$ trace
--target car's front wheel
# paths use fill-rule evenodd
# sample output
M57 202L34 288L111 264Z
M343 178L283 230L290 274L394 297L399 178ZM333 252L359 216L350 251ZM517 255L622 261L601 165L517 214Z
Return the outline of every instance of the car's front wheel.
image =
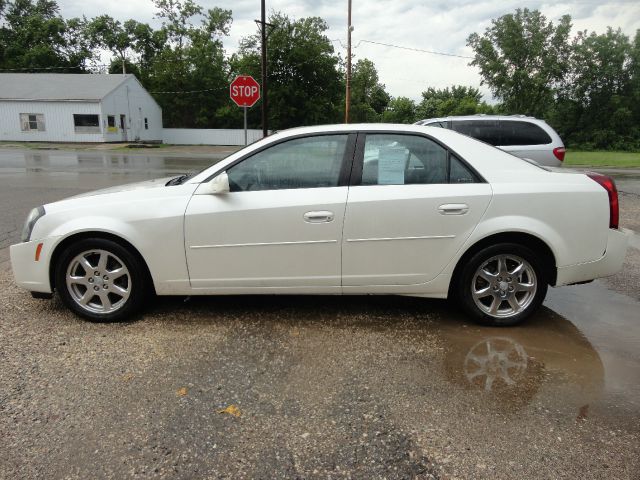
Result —
M97 238L82 239L71 245L62 252L56 265L55 276L56 289L66 306L85 319L92 321L117 321L126 319L139 310L144 302L146 289L145 282L145 271L139 259L127 249L112 240Z
M531 249L518 244L504 243L485 248L473 255L465 265L459 278L457 289L457 295L466 311L477 321L484 324L496 326L508 326L520 323L538 309L546 296L548 283L542 261Z

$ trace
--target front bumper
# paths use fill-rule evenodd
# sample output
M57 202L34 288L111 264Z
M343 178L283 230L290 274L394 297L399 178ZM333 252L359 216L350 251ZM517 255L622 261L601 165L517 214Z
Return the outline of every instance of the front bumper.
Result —
M561 267L557 268L557 275L556 286L558 286L587 281L616 274L620 271L624 262L630 239L633 234L632 231L625 229L609 229L606 249L603 255L600 259L594 261Z
M58 242L58 237L50 237L50 238L35 240L10 246L10 254L12 269L15 281L19 286L32 292L47 293L52 293L52 286L50 281L49 268L51 255ZM39 244L42 244L39 260L36 260L36 252Z

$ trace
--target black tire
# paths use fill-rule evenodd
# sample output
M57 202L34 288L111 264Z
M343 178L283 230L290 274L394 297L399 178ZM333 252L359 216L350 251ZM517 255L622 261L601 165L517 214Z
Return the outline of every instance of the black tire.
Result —
M54 277L56 291L65 305L80 317L93 322L115 322L129 319L143 307L150 291L147 271L142 262L133 252L114 241L101 238L86 238L72 244L63 251L56 262ZM82 255L91 262L87 266L93 265L94 259L101 259L101 252L106 252L109 265L105 262L104 271L97 271L85 274L96 292L92 292L83 278L79 283L68 287L67 278L70 269L76 268L75 273L79 279L85 269L77 259ZM109 278L110 270L115 273L120 263L125 267L127 273L117 278ZM83 290L92 294L85 307L81 305L78 297L82 295ZM126 297L117 292L127 292ZM105 300L101 300L104 295L108 295ZM98 305L102 305L102 312ZM101 268L97 266L91 269Z
M548 276L540 257L530 249L522 245L511 243L501 243L483 249L476 253L466 262L458 278L454 294L467 314L480 324L494 326L513 326L521 323L538 309L546 296L548 285ZM492 268L498 266L500 257L507 265L505 272L514 271L518 259L522 261L524 272L503 278L497 269L490 272L484 269L480 275L480 267ZM495 274L496 278L490 282L483 277L488 273ZM535 291L520 291L520 288L532 288L528 285L535 285ZM476 298L474 291L481 297L486 288L490 289L483 298ZM498 310L492 310L494 303L498 304ZM513 297L519 310L513 307Z

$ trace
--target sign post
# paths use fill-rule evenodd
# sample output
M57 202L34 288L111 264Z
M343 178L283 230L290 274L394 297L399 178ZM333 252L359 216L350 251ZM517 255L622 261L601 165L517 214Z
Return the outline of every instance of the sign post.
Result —
M244 144L246 147L247 143L247 111L248 107L244 106L243 108L244 112Z
M260 86L256 80L253 77L245 75L239 75L230 83L230 97L233 102L244 110L244 135L245 145L247 145L247 112L248 108L253 106L260 98Z

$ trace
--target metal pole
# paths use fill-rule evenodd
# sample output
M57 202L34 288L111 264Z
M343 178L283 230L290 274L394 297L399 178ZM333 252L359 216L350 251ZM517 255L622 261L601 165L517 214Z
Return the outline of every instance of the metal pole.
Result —
M351 62L351 39L352 27L351 23L352 21L351 17L352 7L352 0L348 0L348 21L347 44L347 60L346 83L345 108L345 123L349 123L350 119L350 108L351 86L351 71L352 67Z
M244 113L244 144L246 147L247 143L247 107L245 106L243 107Z
M267 72L267 46L266 15L265 0L261 0L261 57L262 103L261 105L262 109L262 121L263 137L268 136L268 95Z

